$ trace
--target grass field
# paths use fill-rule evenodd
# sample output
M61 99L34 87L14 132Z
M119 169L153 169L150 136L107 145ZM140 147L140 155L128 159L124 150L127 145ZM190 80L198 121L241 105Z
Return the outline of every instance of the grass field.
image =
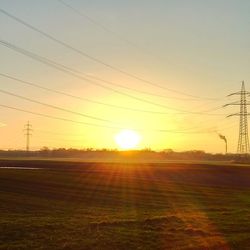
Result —
M233 249L250 249L250 167L246 166L172 163L156 164L82 163L70 162L34 161L16 161L0 160L0 166L35 167L40 169L32 170L0 169L0 249L108 249Z

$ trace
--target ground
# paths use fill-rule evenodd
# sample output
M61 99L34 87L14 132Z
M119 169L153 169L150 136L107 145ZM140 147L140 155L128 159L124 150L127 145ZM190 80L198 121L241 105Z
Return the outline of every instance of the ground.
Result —
M26 161L0 160L0 166L35 167L40 169L28 170L0 169L0 249L47 249L70 249L75 250L88 249L151 249L249 249L250 235L250 167L230 164L184 163L152 163L148 164L116 163L91 163L40 161Z

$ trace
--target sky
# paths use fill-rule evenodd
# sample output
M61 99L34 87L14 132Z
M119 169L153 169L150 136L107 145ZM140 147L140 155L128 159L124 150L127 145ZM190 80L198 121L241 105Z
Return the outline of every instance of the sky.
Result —
M238 97L226 98L227 94L241 90L241 80L245 80L246 88L250 89L249 79L250 9L250 2L246 0L157 0L153 1L145 0L91 0L63 0L64 4L57 0L0 0L0 9L56 39L59 43L0 12L0 40L4 41L55 62L64 66L64 70L53 67L28 57L0 44L0 73L64 93L60 94L32 86L0 76L0 105L5 105L35 113L63 119L59 120L11 109L0 107L0 128L1 134L0 149L25 149L24 126L29 120L33 127L33 135L31 141L31 149L38 149L44 146L52 148L118 148L114 138L124 129L136 130L141 139L137 149L150 148L155 150L172 149L177 151L192 150L204 150L208 152L219 153L224 152L224 142L218 137L217 132L227 136L229 152L235 152L238 138L238 117L226 118L229 114L238 112L238 106L222 108L228 102L236 101ZM64 94L80 97L76 99ZM6 92L23 97L22 98L8 94Z

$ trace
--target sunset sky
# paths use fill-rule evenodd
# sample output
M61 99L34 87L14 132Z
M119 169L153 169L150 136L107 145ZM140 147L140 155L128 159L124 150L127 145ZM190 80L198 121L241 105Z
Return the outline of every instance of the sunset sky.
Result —
M32 86L0 76L0 105L5 105L33 112L64 119L65 121L52 119L0 107L1 136L0 149L25 149L24 125L29 120L34 129L31 145L32 150L46 146L50 147L99 148L117 148L115 137L123 128L137 131L141 140L137 148L150 148L158 150L171 148L178 151L198 149L210 152L224 152L224 145L215 131L224 135L228 138L230 152L235 152L238 138L238 117L226 118L228 114L238 112L238 107L221 108L224 104L238 99L225 97L229 94L240 90L242 80L245 80L246 88L250 91L250 49L250 1L246 0L119 0L63 0L68 6L57 0L0 0L0 27L1 33L0 40L16 46L65 66L64 71L37 61L4 46L0 42L1 64L0 73L64 93L65 95ZM67 47L31 29L3 13L4 10L8 13L43 32L70 46ZM7 92L60 108L56 109L9 95L1 91ZM71 122L66 120L94 124L99 126L92 126ZM66 97L67 94L81 98ZM92 80L96 77L105 81ZM61 109L66 109L75 113L66 112ZM91 116L95 119L84 117L83 115Z

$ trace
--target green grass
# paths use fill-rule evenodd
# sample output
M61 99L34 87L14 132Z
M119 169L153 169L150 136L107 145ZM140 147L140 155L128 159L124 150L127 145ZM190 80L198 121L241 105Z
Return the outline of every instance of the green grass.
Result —
M13 166L40 167L40 170L26 170L0 169L0 249L113 249L249 249L250 239L250 168L246 166L221 166L177 163L161 164L128 164L60 162L44 161L6 161L0 161L0 166Z

